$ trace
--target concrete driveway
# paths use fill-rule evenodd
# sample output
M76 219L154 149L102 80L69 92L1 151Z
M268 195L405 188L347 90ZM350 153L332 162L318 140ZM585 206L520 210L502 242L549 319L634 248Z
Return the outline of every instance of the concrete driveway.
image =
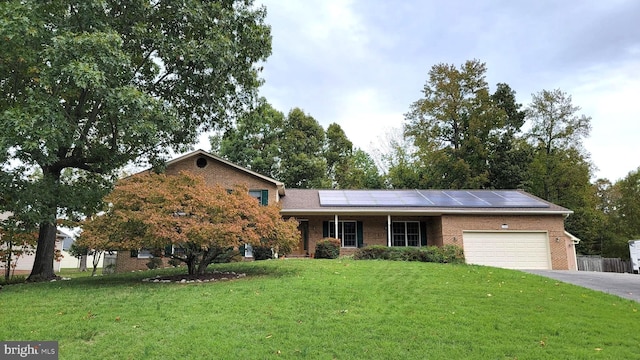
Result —
M640 275L636 274L622 273L599 272L579 271L547 270L522 270L526 272L543 276L558 280L564 282L615 295L624 298L640 302Z

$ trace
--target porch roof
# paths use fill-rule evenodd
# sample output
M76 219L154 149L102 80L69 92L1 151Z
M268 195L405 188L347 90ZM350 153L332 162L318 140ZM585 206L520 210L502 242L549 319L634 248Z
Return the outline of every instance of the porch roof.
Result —
M286 195L280 199L282 215L294 216L307 215L332 215L336 214L367 215L399 215L434 216L446 214L539 215L571 215L572 211L534 196L523 191L513 190L490 190L492 196L510 196L515 192L526 200L509 204L501 203L483 205L460 202L447 202L443 205L437 202L426 205L421 204L403 205L402 199L394 201L395 197L406 196L408 190L329 190L307 189L288 189ZM372 196L366 192L374 192L373 197L383 198L391 200L376 204L372 203L365 205L361 202L349 203L345 201L325 201L328 199L356 197ZM471 194L482 196L483 190L470 190ZM433 190L413 190L421 194L435 191ZM320 197L325 197L324 204ZM436 192L450 192L440 190Z

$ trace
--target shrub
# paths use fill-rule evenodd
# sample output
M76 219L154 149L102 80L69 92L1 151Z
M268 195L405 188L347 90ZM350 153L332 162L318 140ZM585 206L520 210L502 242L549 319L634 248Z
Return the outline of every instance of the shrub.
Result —
M339 257L340 253L340 240L333 238L325 238L316 243L315 254L315 258L330 259L335 259Z
M433 262L436 263L464 263L463 251L460 247L453 245L448 245L441 247L434 246L420 247L388 247L380 245L374 245L358 249L354 255L354 260L371 260L375 259L384 260L407 261Z
M232 249L234 248L229 248L227 249L226 249L215 258L213 262L216 263L225 263L236 262L241 261L242 257L242 256L239 251Z
M388 259L388 251L389 247L384 246L380 245L372 245L362 248L358 249L353 256L355 260L365 260L384 259Z
M458 246L449 244L442 247L441 250L444 258L444 262L449 263L465 263L464 253L462 248Z
M25 283L26 281L26 276L20 275L13 275L9 278L8 282L4 277L0 278L0 285L5 285L16 284Z
M168 264L174 267L177 267L181 265L183 261L173 258L169 260Z
M263 246L253 246L253 254L254 260L263 260L272 259L273 257L273 253L271 247Z
M162 259L159 257L152 257L146 264L146 266L150 269L155 269L161 266L162 264Z

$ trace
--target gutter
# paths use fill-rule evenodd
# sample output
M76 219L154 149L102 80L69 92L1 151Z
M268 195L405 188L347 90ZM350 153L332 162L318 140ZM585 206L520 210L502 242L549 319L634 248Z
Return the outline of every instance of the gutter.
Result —
M543 215L563 215L565 218L574 212L569 210L564 211L542 210L544 211L526 210L522 210L510 211L506 210L494 211L466 209L454 209L437 211L421 209L396 210L390 209L383 210L379 209L359 209L355 210L333 209L281 209L280 213L283 215L332 215L336 214L343 215L355 215L359 214L372 215L386 215L390 214L399 215L442 215L446 214L457 215Z

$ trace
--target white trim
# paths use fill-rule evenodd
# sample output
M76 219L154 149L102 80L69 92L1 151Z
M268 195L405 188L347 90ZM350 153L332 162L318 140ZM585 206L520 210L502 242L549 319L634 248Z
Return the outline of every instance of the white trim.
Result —
M545 211L528 210L507 210L503 209L497 210L451 209L393 209L385 208L381 209L376 208L372 209L319 209L283 209L280 211L282 215L325 215L329 214L352 215L395 215L416 214L436 216L441 215L450 215L468 214L481 215L563 215L567 216L574 213L570 210L563 211L543 210Z
M391 247L391 242L392 230L391 228L392 224L391 215L387 215L387 246L390 247Z

